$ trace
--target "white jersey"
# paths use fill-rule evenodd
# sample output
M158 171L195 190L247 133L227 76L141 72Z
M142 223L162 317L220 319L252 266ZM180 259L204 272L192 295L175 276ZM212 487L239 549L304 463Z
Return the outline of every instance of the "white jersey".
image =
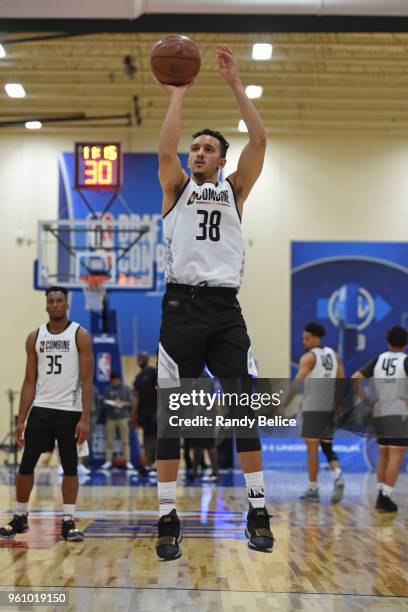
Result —
M38 329L35 345L35 349L37 356L37 383L33 406L71 411L82 411L82 404L79 371L79 355L76 342L76 335L80 326L77 322L70 322L63 332L57 333L51 333L48 328L48 324L44 324Z
M335 351L327 346L313 348L311 351L315 356L315 365L309 373L304 382L304 392L303 411L332 411L334 408L333 402L338 365L338 360Z
M232 185L228 179L216 183L208 182L198 186L191 177L186 183L173 206L163 219L163 231L165 250L165 282L193 285L205 282L208 286L219 287L240 287L244 269L244 241L241 229L241 222Z
M379 355L373 363L373 367L372 376L378 399L375 405L373 416L378 417L399 415L408 416L408 377L407 370L408 356L402 352L394 352L388 351Z

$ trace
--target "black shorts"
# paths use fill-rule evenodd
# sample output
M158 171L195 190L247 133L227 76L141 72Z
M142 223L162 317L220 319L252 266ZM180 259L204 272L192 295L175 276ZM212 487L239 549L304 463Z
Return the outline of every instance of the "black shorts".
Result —
M82 412L46 408L34 406L30 412L24 434L25 443L24 450L19 470L19 474L28 475L32 474L42 452L53 447L57 440L61 462L65 475L74 477L77 473L77 448L75 436L75 428L81 417Z
M333 411L308 411L302 413L302 418L301 437L303 438L328 440L333 438L334 434L333 415Z
M373 419L375 432L377 436L377 441L380 446L401 446L408 447L408 419L398 415L391 415L389 416L377 417Z
M223 379L239 377L255 372L249 336L237 297L237 290L233 288L168 284L163 298L158 361L158 375L160 387L160 379L167 379L175 377L182 379L190 379L199 378L206 364L215 377Z
M215 439L213 438L191 438L190 443L191 448L196 449L210 449L215 447Z

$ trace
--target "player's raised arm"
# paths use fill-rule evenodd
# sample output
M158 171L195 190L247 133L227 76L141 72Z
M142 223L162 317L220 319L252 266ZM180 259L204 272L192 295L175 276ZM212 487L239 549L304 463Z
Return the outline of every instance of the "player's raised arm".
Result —
M243 84L240 80L238 70L232 50L225 44L219 44L217 48L217 61L220 74L231 88L235 96L242 118L248 129L249 142L244 148L240 156L237 169L229 178L233 182L238 201L238 207L241 208L262 170L266 146L266 130L256 109L246 94Z
M89 420L91 404L92 404L93 390L94 358L93 358L91 337L87 331L80 327L77 334L77 344L79 356L79 374L81 383L82 401L82 415L80 420L77 425L76 430L77 443L81 444L89 437Z
M34 400L37 380L37 356L35 350L35 344L37 333L36 331L29 334L26 341L26 366L25 375L20 396L20 402L15 435L16 443L20 446L24 446L24 441L23 434L25 426L25 422L29 411Z
M168 110L161 129L158 152L159 162L159 178L163 193L163 216L171 208L177 195L188 178L186 173L183 169L179 158L177 154L177 148L181 131L181 115L185 95L191 84L179 86L166 85L159 83L162 88L170 94L170 100Z

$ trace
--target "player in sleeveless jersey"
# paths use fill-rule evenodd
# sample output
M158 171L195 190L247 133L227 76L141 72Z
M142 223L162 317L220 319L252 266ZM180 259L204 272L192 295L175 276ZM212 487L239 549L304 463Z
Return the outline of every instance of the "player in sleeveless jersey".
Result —
M340 502L344 493L344 482L337 454L333 450L333 419L336 379L344 379L344 369L338 354L329 347L322 345L322 339L326 333L325 329L320 323L310 322L305 327L303 333L303 344L307 352L300 358L298 371L285 403L289 403L296 393L300 386L304 382L304 395L302 409L302 425L301 436L305 438L307 449L309 484L301 499L308 501L319 501L319 492L317 481L319 463L318 458L319 443L328 461L334 477L334 486L331 499L332 503Z
M358 395L373 410L373 421L380 453L377 464L378 495L376 502L376 509L385 513L398 511L398 505L390 498L399 475L403 458L408 446L408 356L405 351L408 341L408 333L402 326L395 326L389 330L387 336L388 350L369 362L358 371L354 373L352 378L357 380L372 379L376 395L374 399L369 398L360 384L357 388Z
M89 433L89 418L93 387L93 361L91 336L78 324L67 319L68 306L66 288L54 286L46 290L46 309L50 320L36 331L30 333L26 341L26 371L22 388L15 437L17 444L24 449L16 481L16 511L11 521L0 530L0 538L10 539L28 530L28 504L34 481L34 469L42 452L57 442L64 474L62 482L63 516L61 535L66 541L83 541L84 534L76 528L74 518L78 489L77 466L77 447L87 440ZM28 414L27 426L25 423Z
M217 60L219 73L231 89L242 117L248 129L249 141L241 153L236 171L219 181L219 174L226 164L227 141L220 133L207 128L194 134L188 159L191 176L187 176L176 153L181 130L181 117L184 98L191 84L179 87L160 85L170 96L169 107L161 130L159 148L159 177L163 193L163 228L165 248L165 273L167 285L164 297L158 359L158 388L176 386L179 380L198 378L206 365L214 376L224 380L224 387L234 378L247 379L255 370L250 342L237 298L244 267L244 243L241 230L241 219L244 203L262 170L266 143L266 132L257 111L246 95L239 76L233 53L226 44L217 46ZM164 436L158 437L157 462L160 514L156 552L159 560L173 560L181 555L179 544L181 537L180 522L176 512L176 483L180 454L180 440ZM251 548L268 552L272 550L273 538L269 525L269 516L265 506L260 438L242 439L237 435L236 440L238 454L245 476L249 501L246 534Z

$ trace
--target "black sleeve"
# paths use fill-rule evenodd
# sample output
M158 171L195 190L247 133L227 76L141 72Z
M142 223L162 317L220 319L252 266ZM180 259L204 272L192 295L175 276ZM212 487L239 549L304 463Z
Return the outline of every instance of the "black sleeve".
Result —
M376 359L371 360L365 364L362 368L359 369L359 371L365 378L369 378L373 377L374 371L374 369L377 363L378 359L378 357L374 358Z
M404 367L406 375L408 376L408 356L407 356L404 361Z

